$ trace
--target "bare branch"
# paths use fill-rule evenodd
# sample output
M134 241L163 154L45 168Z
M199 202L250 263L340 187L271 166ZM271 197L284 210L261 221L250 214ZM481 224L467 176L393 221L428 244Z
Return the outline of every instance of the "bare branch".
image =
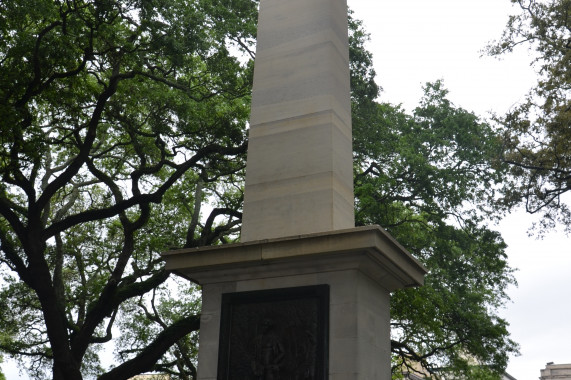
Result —
M152 370L156 362L178 341L188 334L199 329L200 323L200 315L193 315L175 322L159 334L153 342L152 342L134 358L125 362L99 377L98 380L125 380L138 374Z

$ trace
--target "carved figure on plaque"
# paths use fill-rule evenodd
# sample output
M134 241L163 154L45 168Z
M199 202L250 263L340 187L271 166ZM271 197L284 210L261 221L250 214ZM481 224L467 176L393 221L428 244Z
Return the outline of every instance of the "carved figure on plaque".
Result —
M218 380L327 380L327 353L329 290L326 285L249 292L223 294L221 336L218 375Z
M260 333L256 336L254 345L255 349L255 358L252 364L252 369L257 380L280 380L279 374L282 366L285 354L284 347L279 336L275 333L274 323L271 319L265 318L260 327Z

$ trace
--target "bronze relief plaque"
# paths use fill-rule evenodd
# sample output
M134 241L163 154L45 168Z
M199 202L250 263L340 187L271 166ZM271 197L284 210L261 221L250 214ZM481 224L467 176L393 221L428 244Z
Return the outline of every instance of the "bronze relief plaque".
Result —
M329 285L311 286L222 294L222 306L217 380L326 380L328 376L329 295Z

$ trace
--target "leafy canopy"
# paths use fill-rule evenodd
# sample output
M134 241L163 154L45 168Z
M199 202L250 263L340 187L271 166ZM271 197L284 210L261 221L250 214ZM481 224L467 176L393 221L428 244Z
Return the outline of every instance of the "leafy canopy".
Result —
M473 371L497 377L505 370L509 355L517 352L517 346L509 337L507 322L496 314L508 299L505 288L516 282L507 263L506 246L499 234L482 224L485 215L493 215L495 191L505 174L504 168L497 160L500 142L492 127L471 113L455 106L447 99L447 92L440 81L426 86L424 98L411 116L397 106L373 103L365 114L354 113L356 219L358 224L380 224L429 269L424 286L417 289L405 289L394 292L391 302L393 369L397 374L404 366L416 372L419 363L428 373L436 373L441 367L470 379Z
M119 379L150 370L162 358L180 354L175 344L198 327L198 317L191 307L172 321L165 317L162 332L148 335L144 349L120 347L130 352L116 369L101 368L98 357L99 348L112 339L117 324L134 306L152 311L152 299L145 304L140 297L161 288L168 277L157 253L175 245L193 246L217 243L233 232L239 218L240 191L231 185L241 181L246 144L246 128L252 64L242 64L232 51L249 49L253 45L257 5L251 1L82 0L78 1L10 0L0 3L0 113L0 176L0 248L4 280L0 300L8 306L1 310L2 331L12 332L0 342L0 350L12 356L30 359L26 364L32 376L41 378L50 366L52 379L80 379L83 375ZM216 195L214 209L205 224L200 222L201 204L211 194Z
M0 380L6 380L6 378L4 374L0 371ZM3 359L0 355L0 365L3 361Z
M160 371L181 379L196 379L196 333L199 327L199 298L189 282L169 278L158 253L174 247L194 247L232 242L239 232L252 62L235 57L237 50L252 58L257 6L252 0L110 0L96 1L8 0L0 3L0 124L0 239L2 284L0 291L0 351L21 361L33 377L60 379L125 379L146 371ZM397 106L375 101L378 94L371 54L365 49L367 37L358 21L350 18L356 217L358 224L382 224L431 270L424 287L396 292L392 301L393 328L392 347L396 371L416 360L430 370L443 366L470 375L474 362L493 375L503 371L508 355L516 350L503 320L494 313L506 300L505 287L514 281L505 259L505 246L500 236L481 223L495 212L488 204L505 172L497 159L499 136L473 114L451 104L442 83L427 84L424 99L411 116ZM111 368L101 363L100 354L112 341L116 348L117 367Z
M503 127L503 137L504 145L503 160L511 165L511 170L514 180L506 185L504 201L511 206L523 201L528 212L542 215L538 226L544 228L554 227L556 223L562 223L569 232L571 228L571 210L563 195L571 190L571 150L569 142L571 138L571 33L571 0L512 0L512 3L517 4L521 12L511 17L500 40L492 43L488 48L489 55L499 56L510 52L522 44L535 51L534 66L538 69L539 79L535 87L529 92L525 101L497 119Z

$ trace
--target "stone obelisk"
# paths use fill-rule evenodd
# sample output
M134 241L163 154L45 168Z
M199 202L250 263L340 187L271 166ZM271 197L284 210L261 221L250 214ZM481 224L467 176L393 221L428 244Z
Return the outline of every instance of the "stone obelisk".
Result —
M346 0L260 0L260 6L246 179L241 243L165 252L166 268L202 286L202 301L197 380L273 380L390 380L390 291L404 287L422 285L426 270L398 243L379 226L354 227L352 175L351 122Z
M348 42L347 9L346 0L262 0L260 4L257 48L255 65L243 218L241 242L327 231L354 227L351 121Z

